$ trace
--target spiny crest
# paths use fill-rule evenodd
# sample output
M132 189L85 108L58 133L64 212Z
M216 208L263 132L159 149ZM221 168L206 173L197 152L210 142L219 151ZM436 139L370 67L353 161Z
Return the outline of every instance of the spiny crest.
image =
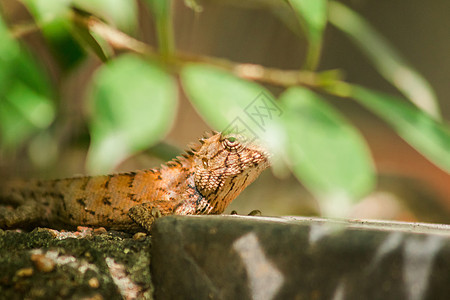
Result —
M201 148L204 144L206 140L220 133L216 131L207 131L202 135L204 136L198 140L200 141L197 142L189 143L185 152L165 164L163 164L161 168L182 166L189 161L189 159L197 153Z
M219 134L219 132L212 130L210 131L205 131L202 138L199 139L198 142L189 143L187 146L188 150L187 148L185 151L188 155L189 156L182 155L185 156L187 158L190 156L194 155L198 152L208 139L218 134Z
M181 163L178 158L177 156L176 158L172 159L172 160L167 162L166 165L169 167L173 167L180 166L181 164Z
M203 135L203 139L206 139L211 138L211 137L216 135L220 133L219 132L214 130L210 130L212 131L205 131Z
M193 152L194 153L198 152L203 144L201 143L189 143L187 146L188 149L185 151L189 153L189 152Z

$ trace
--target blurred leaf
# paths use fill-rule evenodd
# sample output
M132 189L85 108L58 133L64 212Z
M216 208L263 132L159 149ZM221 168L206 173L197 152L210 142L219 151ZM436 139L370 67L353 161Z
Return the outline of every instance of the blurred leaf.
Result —
M53 51L53 54L63 68L65 70L69 70L85 57L85 54L83 50L71 34L71 23L69 17L70 7L71 1L35 0L25 0L24 3L35 19L37 24L40 28L50 47Z
M306 62L306 69L315 69L318 63L320 56L323 32L327 22L327 0L289 0L290 5L291 5L296 13L299 20L303 27L309 42L309 47Z
M138 17L137 16L137 7L135 1L125 0L73 0L72 5L87 11L113 25L120 30L129 34L136 31Z
M344 210L343 204L359 199L370 191L374 186L374 170L369 151L363 139L357 130L342 117L339 113L316 94L304 88L295 87L289 89L281 95L280 100L284 106L285 112L282 117L288 140L287 146L289 161L297 178L320 199L324 199L327 202L338 202L332 207L340 207Z
M11 37L8 30L0 17L0 54L0 128L2 148L11 150L18 146L27 138L36 131L47 128L54 119L55 111L53 103L49 100L51 96L50 86L46 75L35 63L32 58L25 49L21 48L18 42Z
M146 0L145 3L147 4L155 18L159 19L168 18L170 11L172 3L172 0L167 0L169 1L163 0Z
M5 101L0 101L0 112L1 146L1 150L9 150L17 148L23 140L27 138L36 129L25 118L8 103Z
M154 64L133 55L124 55L101 67L95 75L91 94L93 109L90 125L91 139L91 146L88 157L88 167L91 172L107 172L128 156L151 146L161 140L165 135L174 121L177 95L175 82L169 75Z
M174 40L172 23L171 12L171 8L172 0L146 0L145 2L150 9L155 19L157 34L159 51L165 61L173 53L174 47Z
M248 142L252 142L256 139L270 150L274 157L282 156L281 154L284 150L279 140L283 140L284 134L280 124L282 111L275 101L273 96L264 87L253 82L244 80L233 75L226 71L205 64L188 64L181 70L181 80L184 91L193 105L205 121L213 128L225 133L236 133L246 137ZM282 174L285 168L281 160L272 160L272 168L278 175Z
M323 32L327 22L327 0L289 0L289 2L294 9L301 22L304 26L309 39L315 41L322 39Z
M2 42L0 44L0 63L3 64L9 60L15 57L19 51L19 46L16 40L13 39L9 31L4 22L1 13L0 15L0 37L2 38Z
M68 71L74 67L85 58L86 54L82 47L74 37L72 33L72 24L69 19L60 19L45 25L42 28L43 33L53 51L53 54L64 70Z
M0 17L0 87L0 95L4 95L15 82L19 80L37 92L49 96L50 94L50 87L49 80L26 50L17 41L11 37L10 33Z
M72 30L76 37L77 36L81 41L81 42L86 44L88 48L92 50L97 56L99 58L104 62L108 61L109 54L107 50L102 47L102 46L86 27L85 27L74 22L73 25Z
M191 9L196 13L199 13L203 11L203 7L202 6L198 4L196 0L184 0L184 2L185 6Z
M390 124L403 139L420 152L431 161L445 171L450 172L450 129L448 125L440 123L416 107L395 97L374 91L358 86L353 86L353 90L352 97Z
M52 104L49 100L18 81L15 83L6 96L7 100L27 121L37 128L44 128L48 127L54 118L54 112Z
M329 21L339 29L346 33L370 60L381 75L421 109L438 119L440 118L440 112L438 102L431 86L417 71L413 69L397 51L374 28L355 12L338 2L329 1Z
M38 130L47 128L51 123L55 117L55 113L53 104L49 99L33 90L19 81L16 81L5 94L0 102L0 123L2 146L4 148L12 149L16 147L25 139Z
M81 60L86 55L76 39L77 37L85 47L87 44L102 61L106 61L108 50L99 39L94 36L84 27L72 22L70 15L72 7L80 9L103 19L114 26L125 32L131 33L135 31L137 23L137 11L135 2L126 0L84 0L62 1L40 0L26 0L26 4L36 20L53 51L55 56L65 69L69 69Z
M23 2L36 19L41 23L46 23L56 19L60 19L68 13L71 2L70 0L55 1L49 0L24 0Z
M14 68L15 66L13 63L20 55L21 50L19 45L11 36L9 32L0 15L0 40L2 41L0 44L0 93L3 99L3 95L10 85L13 79Z
M258 126L246 112L246 108L262 94L271 95L265 88L253 82L246 81L235 76L225 71L210 66L199 64L189 64L182 69L181 74L182 85L191 102L205 120L208 123L214 128L223 131L232 124L239 126L247 127L254 132L258 132Z

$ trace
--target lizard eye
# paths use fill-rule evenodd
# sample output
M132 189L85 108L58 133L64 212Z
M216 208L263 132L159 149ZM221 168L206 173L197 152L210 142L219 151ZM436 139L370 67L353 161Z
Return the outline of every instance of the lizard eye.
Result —
M224 139L223 142L224 147L225 147L231 150L237 150L239 149L241 145L237 138L235 137L228 137Z

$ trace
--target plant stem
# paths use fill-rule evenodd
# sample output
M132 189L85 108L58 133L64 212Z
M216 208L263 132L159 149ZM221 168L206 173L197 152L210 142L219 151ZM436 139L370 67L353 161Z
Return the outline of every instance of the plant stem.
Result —
M304 69L306 70L313 71L317 69L321 54L322 46L322 45L321 41L317 42L318 41L311 41L309 44L308 50L305 61L305 65Z

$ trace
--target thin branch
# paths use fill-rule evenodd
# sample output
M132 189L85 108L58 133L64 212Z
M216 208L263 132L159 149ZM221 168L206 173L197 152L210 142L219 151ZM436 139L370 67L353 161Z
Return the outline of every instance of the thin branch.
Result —
M15 25L10 29L11 35L14 39L17 39L25 36L32 33L39 31L39 26L35 23L22 23L24 24L19 24Z
M284 70L273 68L269 68L256 64L246 64L236 63L229 60L205 56L182 52L176 52L171 63L177 65L183 65L187 63L194 62L206 63L229 71L241 78L257 81L277 86L281 86L285 87L297 85L312 86L318 86L319 77L317 73L308 71L288 70ZM112 47L131 51L148 56L157 56L158 54L154 48L106 24L100 20L91 16L87 17L74 13L75 20L80 24L84 24L87 28L107 41Z
M185 64L193 62L210 64L228 71L241 78L260 82L276 86L286 87L298 85L316 87L320 85L320 73L308 71L286 70L266 67L258 64L238 63L225 59L206 56L177 51L168 63L175 67L179 67ZM100 37L110 44L114 49L131 51L145 56L158 57L159 55L155 48L134 38L107 24L92 15L83 15L74 10L71 12L71 19L79 25L86 28ZM21 28L18 25L13 32L13 36L19 38L38 29L38 27L35 23L34 26L28 25Z
M149 45L131 37L124 33L110 26L96 18L92 16L84 16L80 14L75 11L74 10L71 16L73 21L82 26L86 27L87 29L101 37L111 45L115 49L132 51L143 55L150 56L156 56L156 52L154 48Z

